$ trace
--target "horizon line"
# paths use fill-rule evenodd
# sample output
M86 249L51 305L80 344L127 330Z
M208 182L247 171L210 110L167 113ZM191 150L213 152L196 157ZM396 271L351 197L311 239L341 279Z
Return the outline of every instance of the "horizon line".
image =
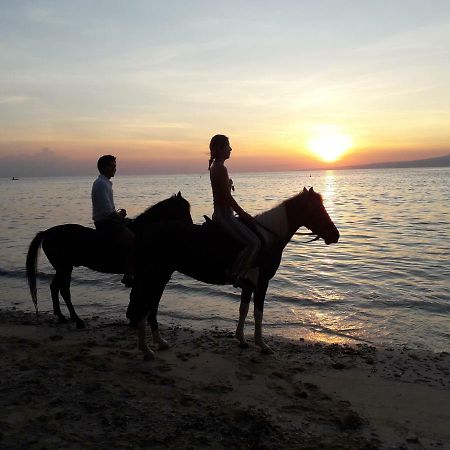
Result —
M386 166L381 166L383 163L375 163L376 164L367 167L357 166L333 167L318 168L298 169L274 170L251 170L253 171L234 169L232 173L245 174L279 173L296 172L315 172L322 171L326 172L333 171L360 170L379 170L416 169L437 169L450 167L450 163L438 165L408 167L394 166L390 167ZM6 179L12 181L20 181L21 178L63 178L86 177L93 177L98 176L98 173L80 173L78 174L73 174L33 175L24 175L19 178L15 176L0 176L0 179ZM205 171L206 172L164 172L133 173L131 172L119 174L118 178L129 176L156 176L183 175L202 176L210 173ZM395 162L393 163L385 163L383 164L396 164ZM380 168L376 166L380 164Z

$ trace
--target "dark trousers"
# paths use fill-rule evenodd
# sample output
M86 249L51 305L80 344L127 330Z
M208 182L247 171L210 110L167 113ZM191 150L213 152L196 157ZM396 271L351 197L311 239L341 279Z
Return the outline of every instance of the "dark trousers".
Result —
M134 271L134 246L135 236L131 229L127 225L127 219L113 218L93 222L97 230L104 238L110 242L110 244L116 247L119 253L124 255L125 259L125 274L132 274Z

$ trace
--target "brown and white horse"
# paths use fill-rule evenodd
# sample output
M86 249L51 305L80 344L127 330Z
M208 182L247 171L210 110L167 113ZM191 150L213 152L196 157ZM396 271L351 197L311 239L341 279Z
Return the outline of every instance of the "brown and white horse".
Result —
M157 317L158 306L166 285L175 270L200 281L212 284L229 284L231 281L229 276L232 265L240 249L240 244L232 240L221 232L214 224L192 225L179 222L170 222L157 228L140 247L140 252L138 256L135 283L131 292L127 316L138 328L138 346L144 353L145 359L152 359L155 355L146 343L145 322L147 316L151 327L154 342L161 348L168 348L168 343L159 335ZM303 191L266 212L255 216L255 221L264 244L258 263L259 277L257 286L242 288L236 337L242 347L247 345L244 334L244 325L252 295L254 300L255 343L263 353L272 353L271 349L264 341L262 333L263 310L266 293L270 279L274 276L279 266L283 250L300 227L304 226L317 236L315 240L322 238L327 245L339 242L339 232L324 207L322 197L311 188Z

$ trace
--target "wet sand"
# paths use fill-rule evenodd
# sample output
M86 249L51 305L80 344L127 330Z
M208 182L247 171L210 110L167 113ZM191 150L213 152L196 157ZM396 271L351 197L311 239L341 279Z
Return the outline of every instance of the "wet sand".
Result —
M199 449L203 448L226 449L345 449L396 448L401 449L450 448L450 354L412 350L321 344L268 337L267 341L277 353L268 356L260 354L256 348L239 349L231 330L214 329L199 331L186 327L161 325L161 333L173 346L167 351L158 351L155 361L145 362L136 347L136 333L125 322L90 318L87 330L76 330L73 324L57 324L53 316L41 313L37 321L35 314L0 310L1 357L0 391L0 447L7 449L106 448Z

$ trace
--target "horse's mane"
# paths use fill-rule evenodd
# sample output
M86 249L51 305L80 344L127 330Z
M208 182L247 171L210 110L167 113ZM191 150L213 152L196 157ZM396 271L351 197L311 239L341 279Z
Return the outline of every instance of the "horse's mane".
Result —
M180 208L180 205L184 206L187 210L190 210L190 205L188 201L179 195L174 195L153 205L148 208L142 213L137 216L133 219L134 225L138 226L144 222L153 222L165 217L168 214L166 213Z
M281 206L289 207L295 203L303 201L307 196L311 196L309 197L315 196L315 198L320 200L321 203L323 203L323 199L321 194L314 191L303 190L299 192L301 193L295 194L291 197L287 199L282 201L273 207L266 211L256 215L255 217L257 217L263 214L266 214L280 207Z

